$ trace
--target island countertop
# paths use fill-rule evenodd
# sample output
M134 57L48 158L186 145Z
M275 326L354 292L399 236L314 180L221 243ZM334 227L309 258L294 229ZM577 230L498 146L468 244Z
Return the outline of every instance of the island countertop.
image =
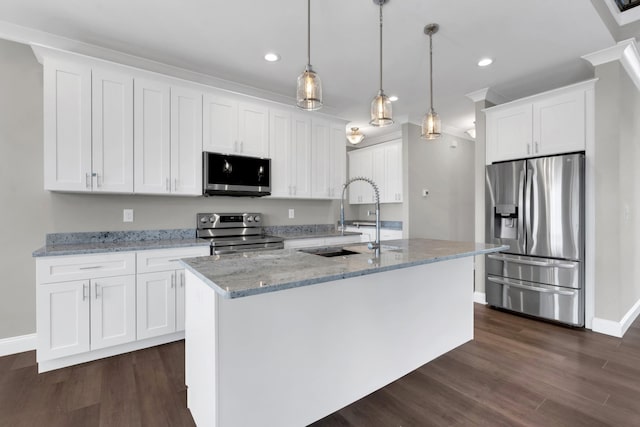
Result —
M299 249L287 249L239 253L192 258L182 260L183 265L224 298L236 298L243 297L326 282L452 259L501 251L509 247L488 244L427 239L403 239L397 240L385 241L378 259L364 244L339 245L339 247L359 253L346 256L326 257L303 252Z

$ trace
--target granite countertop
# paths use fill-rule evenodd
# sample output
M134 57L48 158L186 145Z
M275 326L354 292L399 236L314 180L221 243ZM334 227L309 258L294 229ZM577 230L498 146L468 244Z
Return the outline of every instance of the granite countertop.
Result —
M124 241L85 243L71 243L46 245L33 252L32 257L74 255L115 252L174 248L200 246L210 246L209 242L202 239L193 238L191 239L162 239L154 240Z
M370 274L463 257L501 251L509 247L486 244L426 239L405 239L386 241L382 246L380 257L376 259L364 244L339 245L340 247L358 252L354 255L333 257L329 258L302 252L298 249L289 249L219 255L186 259L181 261L185 267L225 298L237 298Z

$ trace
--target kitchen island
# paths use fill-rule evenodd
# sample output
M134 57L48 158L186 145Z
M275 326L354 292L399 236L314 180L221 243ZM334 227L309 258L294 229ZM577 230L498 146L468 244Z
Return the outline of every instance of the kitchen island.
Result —
M473 256L507 249L502 246L423 239L387 241L377 258L363 244L340 247L354 254L329 257L292 249L195 258L183 260L186 271L186 383L188 387L188 406L198 426L302 426L307 425L382 387L473 338Z

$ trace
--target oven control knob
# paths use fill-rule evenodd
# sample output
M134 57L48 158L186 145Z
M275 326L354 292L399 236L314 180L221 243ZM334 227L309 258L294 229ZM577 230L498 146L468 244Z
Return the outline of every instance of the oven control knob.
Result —
M210 222L213 223L214 223L215 219L212 215L209 219Z
M252 216L247 216L246 220L247 220L248 223L250 223L254 221L254 217Z
M253 218L255 222L259 222L261 221L261 217L259 215L255 215Z
M200 222L204 224L205 223L208 221L207 217L201 217L200 220Z

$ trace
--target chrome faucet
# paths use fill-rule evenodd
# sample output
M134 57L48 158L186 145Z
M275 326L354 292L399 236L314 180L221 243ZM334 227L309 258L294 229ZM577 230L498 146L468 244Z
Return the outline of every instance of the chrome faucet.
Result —
M368 249L375 251L375 256L378 257L380 253L380 199L378 187L373 180L365 177L355 177L349 179L343 186L341 198L340 211L340 216L341 232L344 236L345 228L345 221L344 204L345 192L348 186L355 181L362 181L366 182L372 186L375 194L376 235L375 242L368 242Z

